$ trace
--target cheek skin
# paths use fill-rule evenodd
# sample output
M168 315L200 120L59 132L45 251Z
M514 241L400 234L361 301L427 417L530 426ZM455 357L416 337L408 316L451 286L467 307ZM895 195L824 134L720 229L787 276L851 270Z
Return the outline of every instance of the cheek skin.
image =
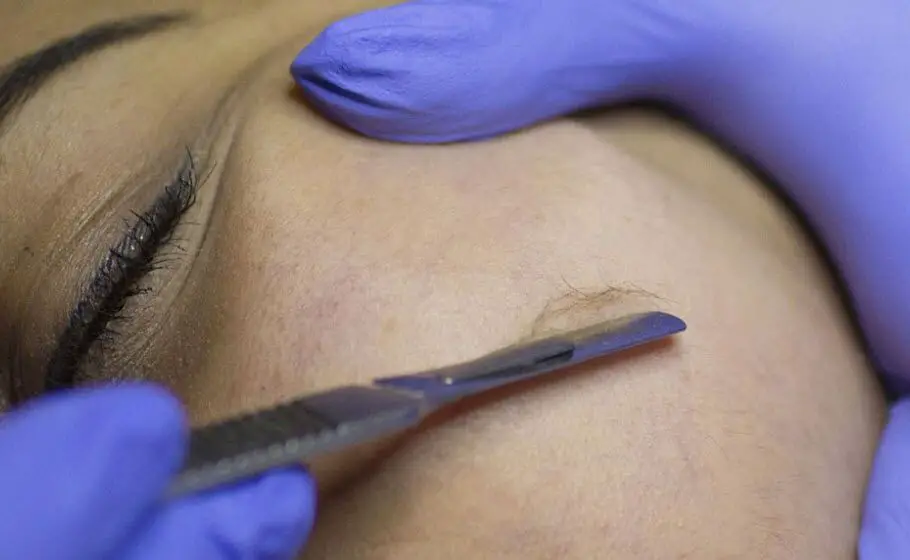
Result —
M543 155L530 150L539 138L522 141L515 157L515 143L473 147L459 152L469 162L451 166L443 149L420 154L405 150L383 156L373 148L332 146L333 137L321 138L318 145L341 160L336 167L319 166L306 159L326 160L320 151L296 158L254 150L261 133L276 134L276 123L264 118L262 127L244 131L237 147L258 163L226 172L224 224L213 246L212 269L203 276L220 280L207 288L224 343L208 354L225 363L211 364L204 369L221 372L227 368L255 370L257 387L217 398L218 402L273 400L298 392L379 375L438 366L473 357L525 337L545 308L555 316L548 327L575 328L578 322L602 320L604 311L614 315L662 305L646 292L662 293L664 286L648 277L623 277L644 291L593 305L559 301L566 292L599 292L619 282L611 269L644 268L604 258L600 246L559 241L590 234L617 239L621 223L604 232L598 216L574 213L564 197L546 192L547 170L562 153L529 167L521 162ZM371 182L329 177L333 169L344 175L372 169ZM592 178L569 174L564 191L581 190ZM199 384L210 397L223 383L223 377ZM520 188L536 198L530 205L512 196ZM399 178L403 173L413 184L403 189ZM560 142L564 132L549 135ZM300 161L297 167L279 162ZM475 185L491 185L485 192Z
M620 283L656 294L609 305L598 314L661 308L686 318L690 329L673 344L631 354L458 415L407 440L366 477L325 502L308 558L599 557L608 549L621 557L738 556L749 550L758 558L790 553L805 557L846 557L852 549L864 481L882 418L884 405L823 271L805 243L778 244L781 238L803 239L756 189L751 203L730 210L646 172L577 124L555 124L497 142L432 150L374 145L319 126L284 121L278 107L255 115L237 138L237 162L227 171L219 234L211 243L197 314L214 324L191 384L179 387L196 420L208 420L312 390L467 359L522 338L547 303L565 294L567 285L595 292ZM776 233L758 237L740 225L767 219ZM576 327L592 320L580 312L563 316L563 327Z

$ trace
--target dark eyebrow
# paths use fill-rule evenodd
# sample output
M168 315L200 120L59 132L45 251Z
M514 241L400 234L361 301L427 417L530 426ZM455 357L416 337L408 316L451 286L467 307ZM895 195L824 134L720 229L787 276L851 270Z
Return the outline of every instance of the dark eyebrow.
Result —
M188 13L168 13L139 16L127 19L106 22L89 27L76 34L55 41L10 63L0 74L0 132L11 115L39 90L52 77L81 59L105 48L121 44L130 40L138 39L189 18Z

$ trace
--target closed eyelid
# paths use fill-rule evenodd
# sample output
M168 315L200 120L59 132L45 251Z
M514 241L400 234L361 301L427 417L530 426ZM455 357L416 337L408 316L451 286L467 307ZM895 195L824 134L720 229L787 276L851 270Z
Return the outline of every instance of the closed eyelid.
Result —
M84 349L74 351L72 339L63 334L76 315L93 307L89 302L105 298L88 297L92 284L100 282L99 265L109 267L108 273L122 274L116 264L131 261L124 252L129 235L118 239L126 230L138 234L137 226L147 226L149 202L176 171L175 152L188 145L200 159L200 182L227 158L234 130L241 114L235 101L242 98L244 81L219 82L181 108L180 118L166 121L168 137L135 135L108 174L105 166L81 175L79 167L73 168L68 180L79 180L75 188L67 187L65 202L50 203L43 235L33 239L22 236L31 246L47 253L46 265L22 270L21 276L53 283L54 288L40 287L41 282L21 284L28 297L17 300L32 302L15 317L9 313L11 325L19 325L20 316L38 318L28 330L18 334L5 359L10 377L3 382L13 402L42 393L42 389L70 385L74 368L88 380L121 376L121 371L130 375L141 356L142 345L151 344L154 328L168 313L195 258L189 258L205 237L217 185L208 190L185 223L192 226L192 236L180 234L162 247L163 253L132 261L132 268L153 272L139 261L154 259L154 274L136 275L143 296L131 301L125 315L130 319L113 325L123 334L102 339L103 344L92 344L91 351L76 368ZM44 72L37 86L25 93L4 93L6 102L0 117L7 116L6 125L14 124L15 112L55 74L69 68L72 62L112 46L149 36L153 31L165 30L187 18L191 26L178 26L191 32L200 21L185 14L168 14L100 24L18 60L0 72L0 87L10 86L9 77L26 66L20 62L29 57L54 56L72 59ZM46 55L50 48L73 48L81 40L95 45L75 53ZM87 154L77 165L91 164L93 142L79 148ZM55 169L38 165L35 173L55 179ZM112 120L99 118L96 125L101 130ZM134 157L135 147L141 148L140 157ZM49 96L57 96L56 89L48 89ZM156 34L154 40L170 40ZM123 81L123 87L137 82ZM95 338L89 332L85 341Z
M46 390L65 388L73 384L81 361L95 342L108 332L109 324L117 319L126 300L139 293L138 284L155 269L158 256L171 242L173 233L194 201L199 183L194 156L187 152L182 166L174 179L166 183L164 189L144 212L134 212L132 220L128 222L127 230L112 247L106 248L99 265L86 283L71 310L66 324L60 333L45 370L43 380L24 378L24 372L13 372L11 396L14 403L41 392L40 385Z

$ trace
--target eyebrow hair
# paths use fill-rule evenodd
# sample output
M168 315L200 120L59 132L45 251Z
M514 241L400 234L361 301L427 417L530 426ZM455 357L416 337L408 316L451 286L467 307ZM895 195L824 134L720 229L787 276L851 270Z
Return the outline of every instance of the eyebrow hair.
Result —
M189 13L179 12L138 16L126 19L110 21L88 27L73 35L59 39L13 61L0 74L0 134L11 115L39 90L51 78L83 58L106 48L144 37L156 31L162 30L189 18Z
M595 290L579 289L563 279L567 289L561 295L548 299L543 308L530 325L529 331L522 340L529 340L561 333L578 328L580 323L588 322L592 323L602 319L606 311L626 303L637 301L652 303L663 299L661 296L628 283L600 288Z

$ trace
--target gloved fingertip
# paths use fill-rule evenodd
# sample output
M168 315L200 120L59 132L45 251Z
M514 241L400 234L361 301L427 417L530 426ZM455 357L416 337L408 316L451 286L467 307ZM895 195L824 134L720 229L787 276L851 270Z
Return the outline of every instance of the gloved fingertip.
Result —
M453 134L447 127L448 108L457 106L465 90L476 89L470 74L457 75L463 70L462 58L474 49L472 38L484 27L480 21L464 22L457 2L428 4L412 2L397 6L365 12L339 21L329 26L298 54L291 65L291 75L306 98L329 119L365 135L391 141L444 141Z
M88 421L100 424L93 430L101 437L111 438L109 442L119 458L124 448L128 448L169 468L176 468L182 459L187 431L184 409L178 399L162 387L153 384L132 383L86 391L86 398L90 400L96 411ZM90 426L83 426L81 430L92 430Z
M72 446L70 458L77 462L80 457L96 459L113 455L120 459L123 446L139 451L141 455L158 463L165 462L176 465L182 456L186 431L183 408L178 400L164 389L156 385L143 383L131 383L122 385L75 389L55 393L28 403L10 415L2 433L25 431L17 437L52 442L49 451ZM93 446L95 453L86 453Z
M905 462L910 460L910 399L904 399L896 403L891 407L886 428L881 443L880 454L889 460L883 463L887 466L895 464L910 464ZM907 487L910 491L910 480L902 476L900 480L907 480Z
M910 480L907 476L907 469L910 464L910 398L893 406L873 466L872 474L868 486L859 544L859 551L861 559L902 558L910 554Z
M154 504L179 465L185 445L183 412L177 400L160 387L143 384L125 384L120 386L70 390L39 399L10 414L0 430L0 451L4 456L4 480L0 481L0 492L5 502L16 505L18 513L25 519L42 519L41 531L24 532L13 526L0 528L0 540L18 539L26 550L45 551L67 549L69 557L99 557L106 552L106 547L124 537ZM96 538L87 542L79 537L90 531ZM75 542L82 542L82 550L75 547ZM36 500L35 495L50 498Z
M910 399L906 399L898 402L891 408L891 410L889 415L892 422L896 420L901 424L910 424Z
M437 143L478 139L517 129L569 112L613 100L626 99L643 86L638 74L663 56L650 40L639 36L651 34L633 23L635 14L619 13L612 5L594 19L603 21L606 26L592 24L590 10L596 3L574 2L565 6L560 3L510 1L418 0L349 17L328 27L297 55L291 66L291 73L304 96L331 120L368 136L400 142ZM572 40L566 40L566 30L571 30Z
M124 548L119 556L139 560L166 558L234 558L272 560L296 558L312 531L315 514L315 484L307 473L299 469L288 469L271 472L251 480L162 504L157 513Z
M265 474L256 484L248 500L248 510L257 528L252 534L252 540L246 548L251 558L276 558L290 551L299 551L307 540L314 525L316 505L316 493L314 481L308 473L298 469L290 469Z
M149 383L124 383L103 388L95 389L97 398L106 400L105 405L118 414L122 413L135 420L129 427L145 432L154 437L170 438L171 434L184 431L186 418L182 404L173 394L161 386Z

